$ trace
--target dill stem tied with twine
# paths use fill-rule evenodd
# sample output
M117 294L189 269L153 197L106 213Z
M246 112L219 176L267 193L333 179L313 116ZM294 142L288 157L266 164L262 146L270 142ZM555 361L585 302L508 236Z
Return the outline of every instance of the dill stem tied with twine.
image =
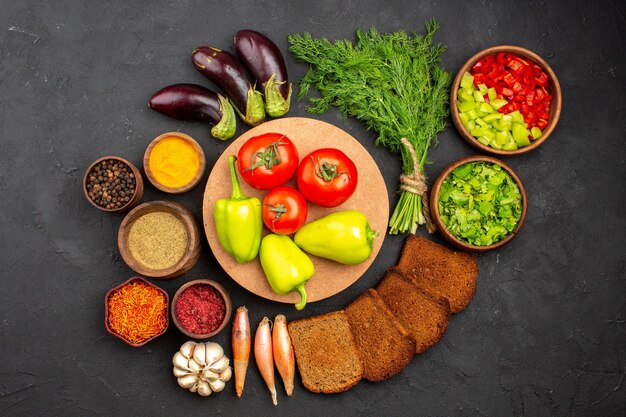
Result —
M402 193L401 198L407 200L406 206L411 208L412 213L408 213L407 217L408 221L415 214L418 218L417 222L413 222L410 232L415 233L419 224L425 224L429 233L435 233L436 227L431 218L430 213L429 203L426 180L420 161L414 149L409 140L405 138L401 138L401 142L409 153L413 162L413 170L411 174L401 174L400 179L400 190ZM389 225L391 229L390 233L394 234L394 225L398 220L398 216L403 214L394 210L394 214L390 220Z

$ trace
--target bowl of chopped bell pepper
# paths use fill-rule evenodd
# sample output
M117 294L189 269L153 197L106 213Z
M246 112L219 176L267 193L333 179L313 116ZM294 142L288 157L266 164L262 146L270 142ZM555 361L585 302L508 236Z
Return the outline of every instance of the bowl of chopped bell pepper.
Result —
M467 252L483 252L493 250L504 246L517 236L525 221L528 208L527 194L520 178L511 167L500 160L490 156L478 155L465 157L450 164L439 174L431 189L430 196L430 209L432 219L443 238L456 247Z
M450 95L451 114L454 124L461 135L468 143L484 152L505 156L524 154L538 147L545 142L554 130L559 120L562 104L561 88L554 72L546 62L536 54L522 47L503 45L488 48L474 55L461 68L454 79Z

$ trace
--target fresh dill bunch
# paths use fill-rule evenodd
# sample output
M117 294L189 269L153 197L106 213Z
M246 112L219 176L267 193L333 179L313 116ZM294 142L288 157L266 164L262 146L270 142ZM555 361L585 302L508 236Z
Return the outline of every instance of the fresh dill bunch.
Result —
M409 230L414 233L419 225L427 220L422 211L427 211L428 201L421 201L426 196L423 172L428 148L436 142L436 135L446 128L449 111L448 98L451 81L451 75L440 67L440 59L446 47L440 44L433 44L433 37L439 27L434 18L426 26L426 35L407 35L404 31L383 34L372 28L368 31L358 30L356 46L346 40L339 40L332 43L324 38L313 38L309 33L289 35L290 50L297 59L310 64L310 68L300 82L299 99L305 98L313 86L320 96L309 98L311 113L324 113L333 105L346 117L352 115L378 134L376 143L401 154L404 174L422 183L417 187L402 187L402 194L390 221L390 233L405 232ZM417 164L401 138L406 138L416 152ZM420 172L413 171L416 164Z

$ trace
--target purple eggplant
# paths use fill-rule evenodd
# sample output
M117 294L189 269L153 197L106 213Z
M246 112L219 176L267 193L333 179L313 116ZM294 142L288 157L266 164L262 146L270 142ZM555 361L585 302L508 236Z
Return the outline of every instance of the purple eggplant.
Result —
M292 90L292 86L288 81L288 76L283 56L275 43L263 34L252 30L241 30L235 35L234 42L237 54L255 78L258 84L262 86L264 90L267 115L274 117L281 117L289 111Z
M265 117L263 98L260 92L255 90L255 87L251 84L241 63L236 57L229 53L214 47L203 46L194 50L192 54L192 60L195 68L217 85L225 92L232 102L244 122L252 126L255 126L263 122Z
M157 91L150 99L148 104L151 109L173 118L192 121L207 121L214 125L210 133L216 138L224 140L232 138L236 129L236 119L233 108L226 98L204 87L194 84L174 84Z

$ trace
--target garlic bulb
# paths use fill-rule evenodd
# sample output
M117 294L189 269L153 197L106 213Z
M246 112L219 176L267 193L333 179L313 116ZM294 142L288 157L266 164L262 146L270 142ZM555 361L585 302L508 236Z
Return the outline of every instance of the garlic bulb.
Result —
M229 381L232 375L232 371L229 365L229 360L224 354L224 350L219 344L211 342L203 343L188 341L182 345L180 349L174 356L172 362L174 375L177 379L179 386L205 397L223 390L227 381Z

